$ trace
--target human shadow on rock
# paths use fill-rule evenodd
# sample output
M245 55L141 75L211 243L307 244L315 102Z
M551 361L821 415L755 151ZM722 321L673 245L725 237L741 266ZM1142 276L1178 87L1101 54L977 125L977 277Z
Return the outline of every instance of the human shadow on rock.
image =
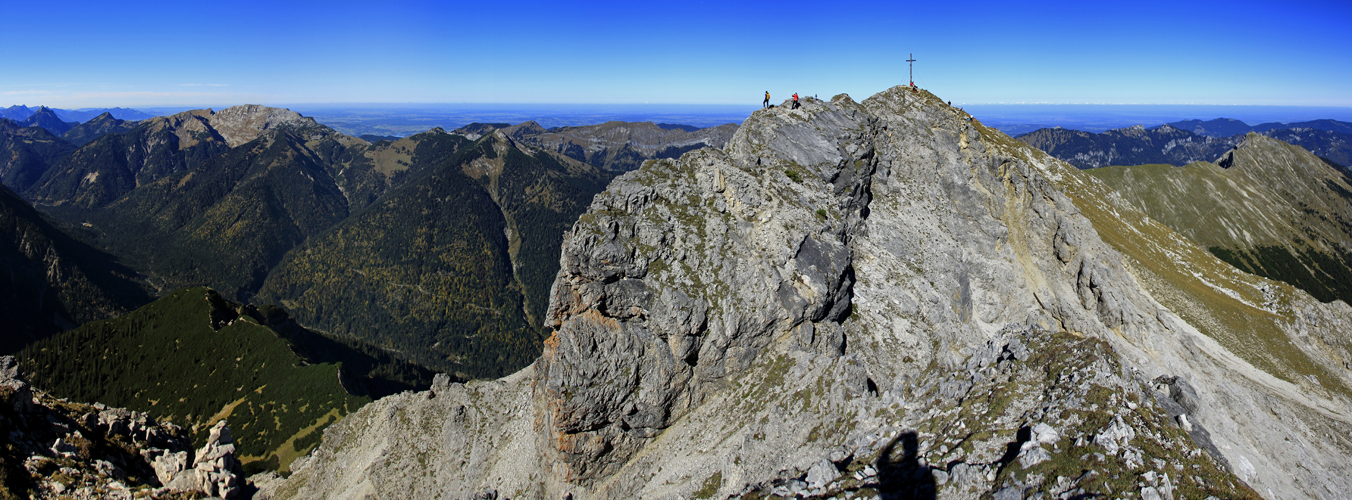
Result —
M877 466L879 477L879 488L882 498L889 500L932 500L936 498L936 486L931 467L920 463L918 453L918 439L915 431L906 431L888 443L879 456Z

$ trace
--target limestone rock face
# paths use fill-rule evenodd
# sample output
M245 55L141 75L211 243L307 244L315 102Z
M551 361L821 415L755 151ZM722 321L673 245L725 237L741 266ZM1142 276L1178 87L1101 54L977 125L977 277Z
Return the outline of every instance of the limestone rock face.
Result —
M1352 318L1345 303L1320 304L1309 296L1230 269L1195 244L1140 215L1103 184L984 125L926 92L899 86L857 103L847 96L754 112L724 148L692 151L675 160L653 161L615 180L567 234L545 324L554 331L535 365L503 380L436 384L430 392L386 397L329 428L322 445L268 492L282 498L467 497L492 489L507 498L720 498L732 496L1015 498L1136 494L1180 498L1336 498L1352 484L1348 463L1352 376L1342 367ZM1263 320L1268 329L1227 330L1227 313ZM1282 356L1261 357L1245 346L1258 342Z
M230 147L236 147L253 140L268 130L285 126L296 128L305 127L320 127L312 118L308 118L288 109L272 108L259 105L241 105L223 109L211 115L208 121L212 128L224 138Z
M706 148L676 161L659 161L614 181L606 192L598 196L565 243L560 274L553 290L546 325L558 330L537 363L536 387L557 432L563 459L574 478L585 481L611 472L649 439L722 386L720 382L747 369L778 334L802 328L808 342L840 329L839 322L848 311L854 276L849 238L867 201L871 151L869 119L857 103L844 99L811 108L809 120L783 120L768 124L762 137L738 132L726 153ZM745 167L756 161L790 164L798 176L839 183L826 191L805 188L779 173L761 172ZM766 137L787 137L783 143L771 143ZM824 215L815 214L812 207L824 207Z

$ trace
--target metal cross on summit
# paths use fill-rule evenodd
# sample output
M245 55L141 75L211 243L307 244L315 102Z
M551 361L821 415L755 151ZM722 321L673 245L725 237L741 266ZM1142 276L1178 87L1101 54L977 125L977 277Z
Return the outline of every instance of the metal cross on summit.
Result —
M914 59L913 54L909 54L910 58L905 62L908 62L909 69L910 85L914 87L913 74L913 64L916 60Z

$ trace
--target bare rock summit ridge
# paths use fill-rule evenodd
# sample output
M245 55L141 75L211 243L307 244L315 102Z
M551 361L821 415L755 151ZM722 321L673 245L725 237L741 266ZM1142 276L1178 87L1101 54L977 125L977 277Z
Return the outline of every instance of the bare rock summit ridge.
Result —
M1352 487L1352 403L1351 309L1344 302L1320 303L1299 290L1239 272L1127 204L1102 183L989 127L925 91L897 86L858 103L845 95L752 113L723 149L702 148L673 159L651 161L613 181L566 235L545 321L554 332L535 364L507 378L458 384L440 378L430 391L385 397L327 429L322 446L292 465L292 477L264 488L276 498L444 497L449 498L1003 498L1131 495L1149 498L1338 498Z

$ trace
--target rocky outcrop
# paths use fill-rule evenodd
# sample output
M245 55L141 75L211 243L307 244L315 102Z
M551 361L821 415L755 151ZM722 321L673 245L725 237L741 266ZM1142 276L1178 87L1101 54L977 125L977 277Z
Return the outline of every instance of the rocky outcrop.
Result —
M1259 279L1229 271L1201 248L1149 221L1077 169L1020 144L917 88L896 87L858 103L847 96L754 112L722 150L704 149L650 163L615 180L567 234L546 320L553 333L536 364L503 380L436 385L431 392L382 398L327 430L323 444L271 492L283 498L354 498L397 495L467 497L490 490L507 498L920 497L970 498L1075 497L1128 494L1164 498L1336 497L1348 487L1349 433L1347 371L1335 371L1352 317L1340 302L1326 307L1287 287L1273 300L1300 306L1275 312L1264 338L1238 339L1206 315L1250 310ZM1258 341L1284 350L1290 360L1264 365L1243 344ZM1312 383L1291 382L1290 374L1301 362L1326 367ZM1182 261L1194 269L1189 275L1155 263Z
M826 354L841 355L841 321L849 311L854 274L850 241L867 206L873 162L871 119L861 106L847 99L811 108L807 119L773 117L761 126L738 134L726 152L704 148L679 160L651 163L644 171L618 178L595 202L565 242L559 279L555 283L546 325L557 330L536 366L536 387L556 431L569 477L585 482L611 473L642 445L716 391L721 382L746 370L777 335L793 331L804 347ZM776 182L747 167L760 162L766 173L794 169L799 179L833 183L829 190L765 189ZM824 207L820 216L810 207Z
M153 464L157 476L169 491L194 492L209 496L229 499L239 496L243 485L242 469L239 463L233 456L235 448L229 430L224 421L220 421L210 429L207 443L193 455L190 462L185 452L157 454L153 452L146 454L155 456Z
M212 113L207 121L215 132L224 138L229 147L234 148L256 139L269 130L280 129L304 130L309 132L310 138L317 139L330 136L346 138L350 142L356 141L319 124L312 118L305 117L289 109L275 108L258 105L242 105L231 107Z
M243 477L234 458L228 430L222 421L213 429L208 443L194 455L185 430L170 423L162 423L143 413L96 404L88 405L55 398L28 385L19 375L19 367L12 356L0 357L0 461L4 481L0 485L0 497L103 499L111 498L128 499L149 496L159 498L187 494L233 498L243 491Z

